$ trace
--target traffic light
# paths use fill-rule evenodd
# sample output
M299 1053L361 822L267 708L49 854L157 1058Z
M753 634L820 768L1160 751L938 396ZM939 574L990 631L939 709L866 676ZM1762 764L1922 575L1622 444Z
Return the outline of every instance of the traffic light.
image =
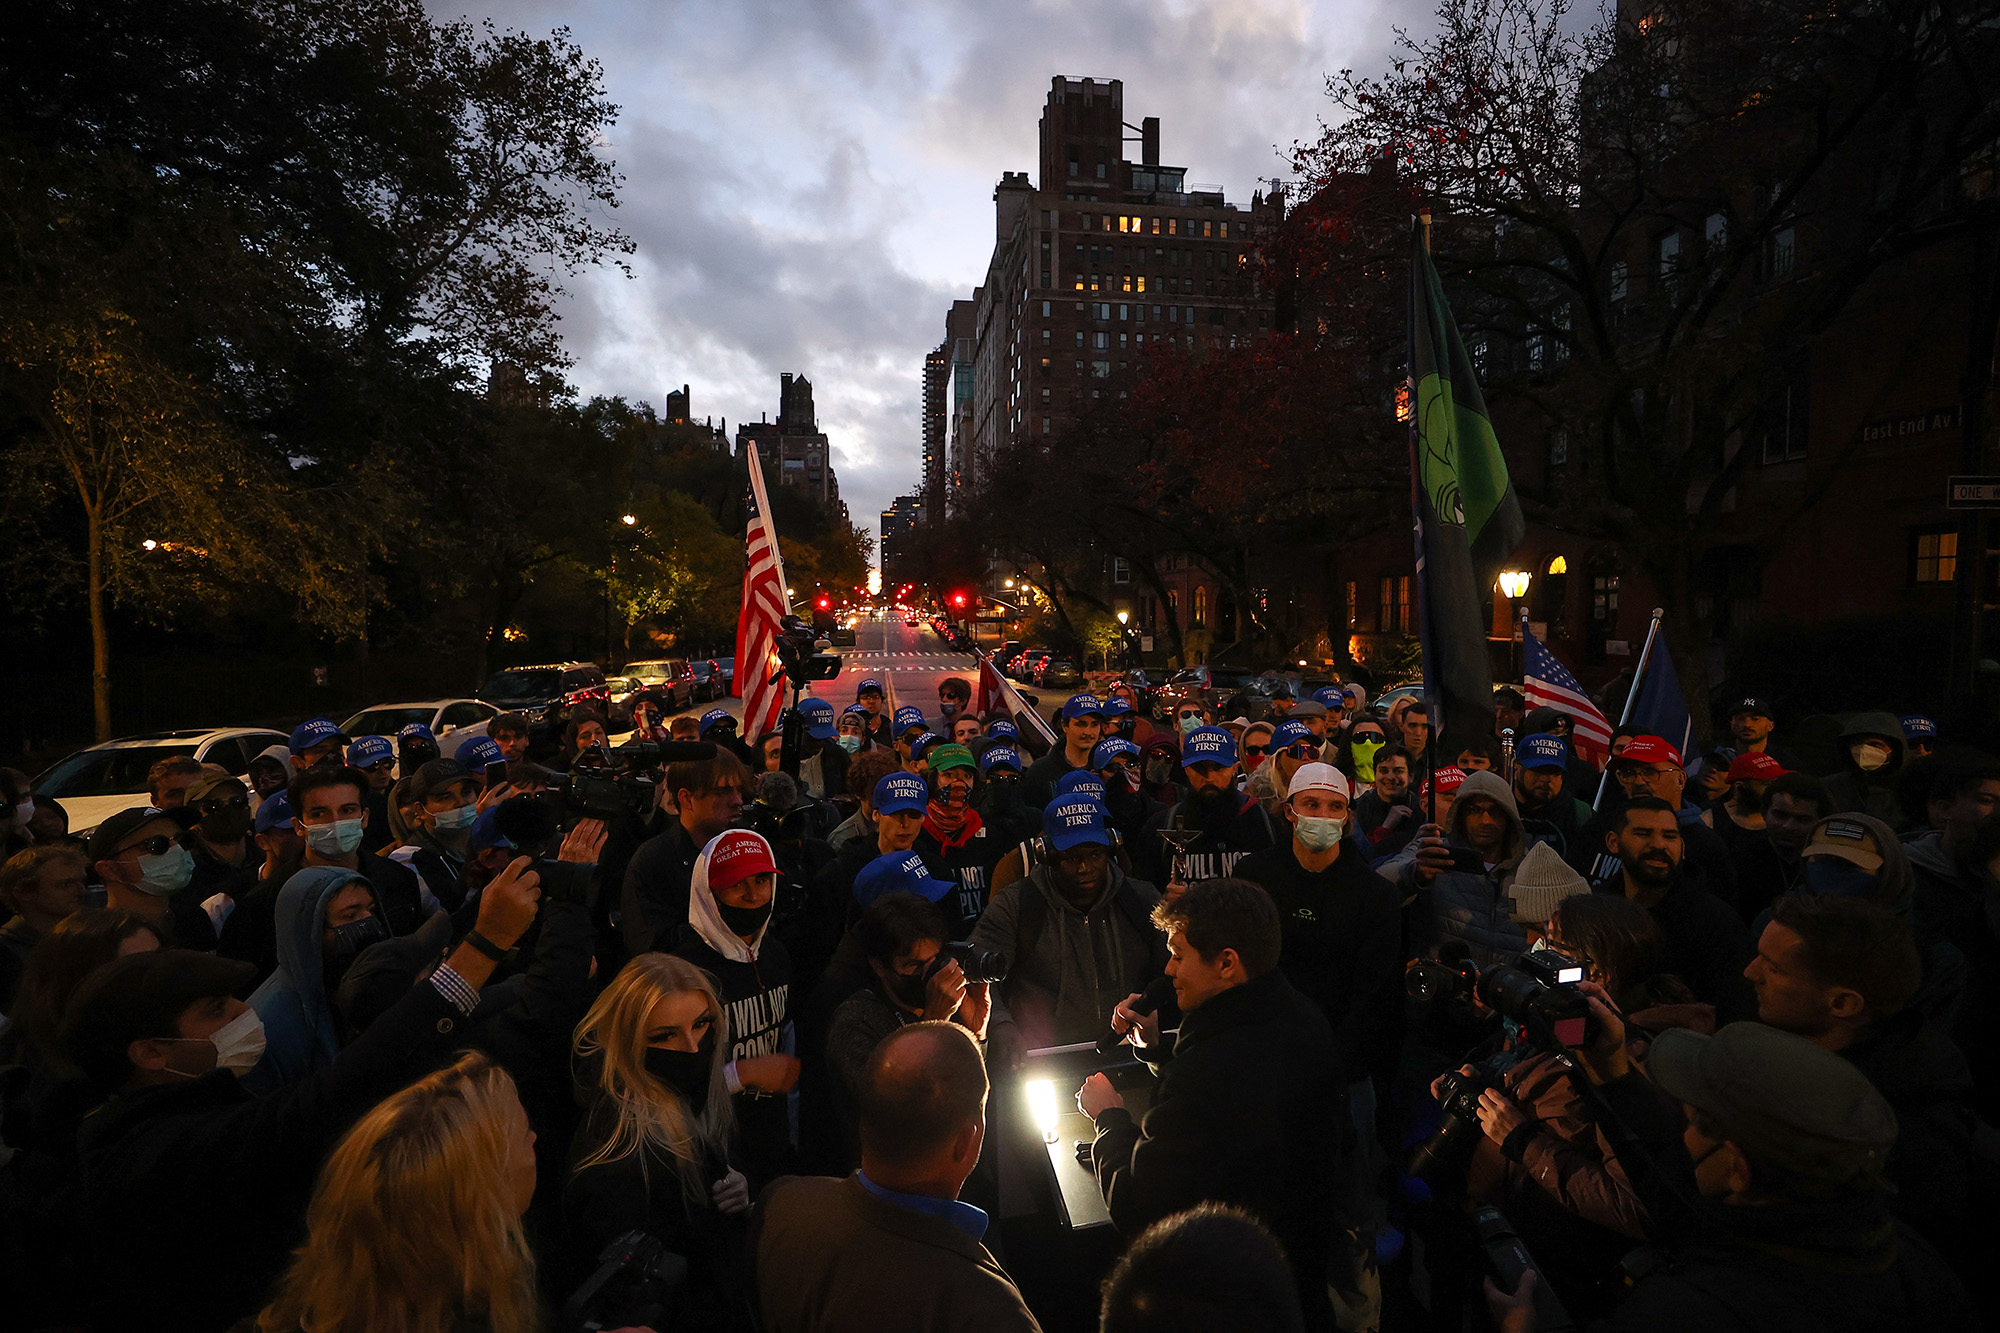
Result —
M962 591L956 591L951 594L951 604L955 610L962 610L968 605L968 598L966 593Z
M820 592L815 597L813 603L813 625L816 634L824 635L830 633L835 627L832 598L826 592Z

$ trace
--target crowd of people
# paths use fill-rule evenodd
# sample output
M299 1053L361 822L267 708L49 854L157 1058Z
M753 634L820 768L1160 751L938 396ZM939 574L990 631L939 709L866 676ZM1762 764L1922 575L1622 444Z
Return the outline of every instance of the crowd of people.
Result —
M976 714L968 681L951 677L928 714L863 678L851 703L807 696L777 734L741 737L727 709L671 719L643 701L620 749L599 715L503 716L448 756L427 728L354 738L315 718L236 775L182 758L155 767L146 799L78 837L9 769L0 896L0 1294L11 1328L357 1333L361 1330L1016 1330L1077 1322L1011 1252L1046 1257L1058 1150L1021 1107L1020 1075L1062 1047L1117 1051L1066 1091L1092 1128L1079 1152L1120 1240L1087 1321L1108 1330L1530 1328L1953 1330L1993 1320L1974 1267L2000 1087L1976 1053L2000 984L2000 759L1944 741L1927 718L1856 713L1820 773L1787 752L1767 702L1732 700L1724 741L1700 757L1621 728L1602 773L1571 750L1572 719L1502 693L1495 736L1439 738L1420 699L1373 711L1359 686L1276 684L1242 712L1186 696L1156 724L1127 684L1051 707L1052 745L1025 714ZM1483 1259L1497 1219L1535 1263L1497 1281Z

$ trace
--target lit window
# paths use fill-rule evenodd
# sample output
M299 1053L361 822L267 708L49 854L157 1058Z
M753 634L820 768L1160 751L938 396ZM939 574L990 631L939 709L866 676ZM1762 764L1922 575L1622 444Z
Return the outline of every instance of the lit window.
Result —
M1167 235L1174 235L1178 234L1178 223L1179 219L1169 217Z
M1124 292L1129 293L1134 291L1132 274L1125 274L1122 278L1122 284L1120 289Z
M1219 238L1228 238L1228 221L1219 222L1219 227L1218 234Z
M1913 535L1913 555L1912 582L1920 584L1950 583L1955 579L1957 558L1958 533L1954 531L1919 531Z
M1195 590L1194 603L1194 625L1201 626L1206 624L1208 602L1206 585L1198 585Z
M1112 230L1112 215L1102 215L1101 221L1103 231L1108 232Z
M1157 217L1151 218L1151 233L1156 235L1161 233L1161 219Z
M1136 286L1132 289L1137 293L1143 294L1146 290L1146 279L1143 274L1136 277Z

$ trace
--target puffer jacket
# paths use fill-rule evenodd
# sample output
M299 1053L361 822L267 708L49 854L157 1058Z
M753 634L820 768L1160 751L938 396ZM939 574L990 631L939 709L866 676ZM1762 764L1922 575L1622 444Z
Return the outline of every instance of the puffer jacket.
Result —
M1446 826L1446 842L1453 850L1472 850L1464 834L1464 813L1470 798L1485 797L1495 800L1507 818L1507 830L1501 845L1501 858L1490 870L1479 873L1451 870L1442 871L1426 885L1418 872L1416 842L1378 868L1378 872L1403 888L1406 902L1415 902L1411 943L1426 956L1435 956L1439 945L1447 938L1462 940L1480 967L1516 956L1529 946L1523 925L1512 920L1506 889L1528 844L1513 793L1505 782L1488 771L1469 772L1459 790Z
M1045 863L994 896L969 940L975 948L999 952L1006 960L1006 979L996 987L995 1023L1013 1022L1030 1048L1095 1039L1106 1030L1112 1007L1163 973L1167 958L1164 937L1146 918L1159 896L1151 884L1129 877L1113 860L1105 888L1086 913L1072 906L1055 887L1052 868ZM1024 915L1039 917L1039 926L1023 932Z

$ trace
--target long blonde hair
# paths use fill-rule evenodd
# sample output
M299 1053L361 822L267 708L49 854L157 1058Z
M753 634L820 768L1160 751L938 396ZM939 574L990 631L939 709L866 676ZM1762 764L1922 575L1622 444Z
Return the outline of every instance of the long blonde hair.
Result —
M440 1333L466 1317L481 1319L496 1333L533 1333L540 1324L533 1254L523 1230L507 1166L520 1105L512 1078L484 1056L474 1052L381 1102L344 1136L321 1173L306 1219L308 1235L257 1326L266 1332L297 1329L310 1333Z
M710 974L678 956L650 951L628 961L576 1028L574 1050L582 1068L593 1069L594 1089L610 1106L615 1121L604 1143L576 1164L577 1171L639 1153L642 1173L646 1171L646 1146L663 1151L674 1163L689 1202L706 1202L709 1186L704 1177L704 1159L725 1157L735 1121L723 1073L729 1044L726 1013ZM712 1063L706 1105L691 1111L681 1094L645 1069L649 1015L658 1002L669 995L694 991L703 995L712 1025Z

